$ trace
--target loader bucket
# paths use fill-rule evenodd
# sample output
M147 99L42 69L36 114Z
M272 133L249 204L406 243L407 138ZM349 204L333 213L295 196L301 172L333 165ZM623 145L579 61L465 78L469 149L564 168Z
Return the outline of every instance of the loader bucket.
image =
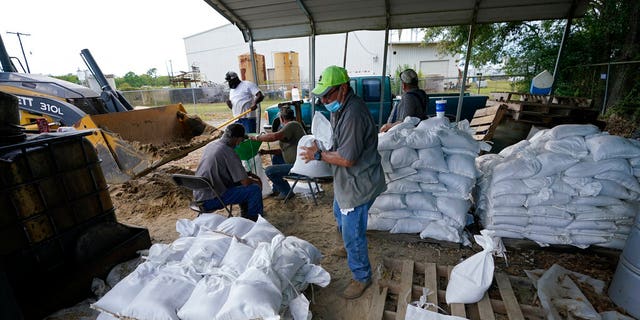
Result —
M95 147L102 161L101 166L107 183L123 183L133 178L141 176L166 163L183 157L220 136L221 132L212 127L207 125L198 118L188 117L184 108L180 103L165 106L124 112L84 116L74 127L78 129L93 129L93 134L87 137Z

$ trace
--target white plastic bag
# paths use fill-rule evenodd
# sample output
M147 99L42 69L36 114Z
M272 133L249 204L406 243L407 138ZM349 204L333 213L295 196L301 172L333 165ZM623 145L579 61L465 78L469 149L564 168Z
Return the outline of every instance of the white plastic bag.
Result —
M308 176L311 177L325 177L333 175L329 164L323 161L312 160L307 162L301 158L300 154L302 151L302 147L310 147L316 140L315 136L311 135L305 135L299 140L298 144L297 153L297 157L295 162L290 172ZM321 142L319 142L319 147L324 150L328 150L324 148Z
M261 156L258 154L253 158L249 160L242 161L244 168L248 171L252 172L260 178L262 186L262 197L264 198L268 196L271 192L271 188L268 177L266 176L262 162Z
M332 136L331 122L323 115L319 112L315 112L312 123L311 128L312 133L318 141L320 141L326 150L331 149L333 143Z
M493 231L487 230L481 230L481 235L475 235L474 238L479 245L483 247L483 251L475 254L457 265L452 269L448 285L446 291L446 301L448 304L455 303L475 303L481 300L483 296L492 283L494 268L494 263L492 255L495 250L500 255L504 255L504 248L500 238L494 236Z

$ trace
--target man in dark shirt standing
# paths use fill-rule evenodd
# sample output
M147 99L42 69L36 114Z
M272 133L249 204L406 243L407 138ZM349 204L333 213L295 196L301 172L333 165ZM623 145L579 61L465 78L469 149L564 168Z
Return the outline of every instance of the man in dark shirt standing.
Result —
M382 132L386 132L394 126L400 123L408 116L420 118L422 120L427 118L426 109L427 111L428 96L423 90L418 88L418 83L419 81L417 73L412 69L406 69L399 75L402 82L403 95L400 102L396 104L393 108L386 124L383 125L380 130Z
M386 185L380 156L377 150L378 136L374 120L363 99L356 95L349 84L349 78L345 69L337 66L330 66L323 71L320 81L312 93L320 97L323 104L331 113L331 119L333 146L331 150L323 151L315 144L310 147L302 147L301 158L306 161L315 160L328 162L331 166L334 180L334 199L333 212L344 243L348 265L352 273L352 280L343 293L343 298L352 299L359 298L370 284L372 275L368 252L366 233L369 209L379 194L386 190Z
M221 138L208 144L205 149L197 169L194 175L207 178L211 183L225 204L240 204L242 211L242 217L255 221L263 212L263 207L260 178L251 173L247 173L234 149L238 145L247 138L243 125L235 123L226 128ZM194 190L194 197L195 201L202 201L205 210L223 209L223 204L208 190Z

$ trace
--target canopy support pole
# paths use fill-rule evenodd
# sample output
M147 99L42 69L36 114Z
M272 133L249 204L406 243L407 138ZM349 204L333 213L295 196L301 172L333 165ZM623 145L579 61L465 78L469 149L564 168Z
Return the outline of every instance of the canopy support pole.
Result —
M472 20L469 27L469 31L467 44L467 48L465 58L465 64L463 74L462 81L460 85L460 90L457 108L456 113L456 122L460 121L462 107L466 81L467 79L468 68L470 59L472 44L473 35L474 35L477 16L480 0L476 0L474 7L473 13Z
M380 98L378 126L381 128L383 124L384 119L383 118L385 92L386 84L385 86L386 76L385 78L386 73L388 50L389 36L390 14L390 7L389 0L385 0L386 21L385 28L385 35L383 55L382 64L382 68L380 88Z
M568 13L568 15L560 45L555 63L553 75L553 80L551 88L550 95L553 95L556 88L558 76L559 68L561 57L563 51L566 46L566 41L570 35L570 31L574 14L575 14L576 5L576 1L574 0Z
M311 92L315 86L315 38L316 32L315 27L315 23L310 13L306 7L302 2L302 0L296 0L298 5L308 19L311 33L309 37L309 97L311 106L312 118L315 113L315 100L312 96Z
M344 51L343 60L343 65L342 67L346 69L347 53L348 48L348 44L349 32L346 32L345 35Z
M257 67L256 63L254 46L253 42L253 38L250 32L249 33L249 44L250 54L251 58L252 70L254 77L255 84L258 86L260 85L259 80L259 76L257 72ZM261 123L261 114L262 116L261 108L260 104L258 104L256 122L256 131L260 133Z

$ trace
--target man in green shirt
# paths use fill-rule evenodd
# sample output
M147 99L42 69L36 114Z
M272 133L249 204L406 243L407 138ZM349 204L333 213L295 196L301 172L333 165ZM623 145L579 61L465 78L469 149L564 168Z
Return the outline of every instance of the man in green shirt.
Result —
M273 150L273 152L261 152L264 153L281 153L285 163L283 164L275 164L270 166L265 169L265 173L272 182L275 195L277 192L277 199L284 200L290 190L289 183L282 178L287 175L293 166L297 156L297 145L301 137L305 135L305 131L301 124L295 121L294 111L289 108L281 108L280 115L281 127L277 132L258 135L249 138L253 140L265 142L271 142L278 141L280 146L279 150ZM291 192L291 197L295 194Z

